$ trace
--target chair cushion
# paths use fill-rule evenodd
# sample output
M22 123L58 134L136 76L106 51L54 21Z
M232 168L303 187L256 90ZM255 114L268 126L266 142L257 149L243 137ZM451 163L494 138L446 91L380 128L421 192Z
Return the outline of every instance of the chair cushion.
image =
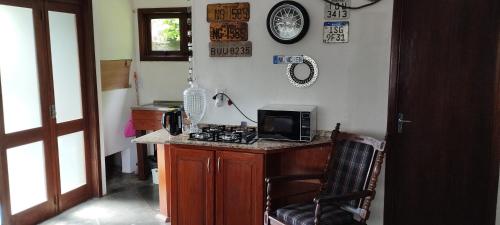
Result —
M311 203L309 204L294 204L278 209L276 213L277 215L277 219L283 222L288 225L314 225L314 220L315 204ZM320 225L346 225L359 224L353 218L352 214L339 208L339 207L331 205L321 205L321 210Z
M330 194L341 195L348 193L357 192L361 191L365 189L366 181L369 174L370 166L375 152L373 146L353 141L339 141L335 150L333 162L333 172L330 176L329 180L331 185ZM348 202L351 207L358 208L360 201L358 200Z

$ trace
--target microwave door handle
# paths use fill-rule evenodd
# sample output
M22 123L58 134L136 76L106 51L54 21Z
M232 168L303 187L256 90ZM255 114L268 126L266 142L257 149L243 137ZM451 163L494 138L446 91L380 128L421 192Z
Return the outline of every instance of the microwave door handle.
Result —
M161 121L162 127L166 129L167 128L166 125L166 119L167 115L166 114L168 113L164 112L162 115L162 117Z

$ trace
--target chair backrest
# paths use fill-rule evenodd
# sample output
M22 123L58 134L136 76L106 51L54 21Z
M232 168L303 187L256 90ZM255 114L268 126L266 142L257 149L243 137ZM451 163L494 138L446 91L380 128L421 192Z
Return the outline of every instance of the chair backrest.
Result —
M326 194L334 194L339 195L366 190L374 191L384 156L385 141L380 141L370 137L347 133L340 133L332 134L333 148L326 171L326 181L322 188L322 192ZM374 196L370 196L363 199L346 202L342 207L358 215L360 220L366 220L369 215L369 207ZM338 132L337 128L334 132Z

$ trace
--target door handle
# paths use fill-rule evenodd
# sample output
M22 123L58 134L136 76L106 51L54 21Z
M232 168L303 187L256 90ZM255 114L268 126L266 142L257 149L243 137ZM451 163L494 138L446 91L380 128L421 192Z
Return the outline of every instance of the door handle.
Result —
M210 168L211 158L208 158L207 163L207 168L209 174L210 172Z
M49 110L49 112L51 119L56 119L56 114L57 114L55 105L50 105Z
M220 157L218 157L217 162L217 172L221 171L220 170Z
M397 119L398 127L398 133L403 133L403 127L405 123L412 123L413 121L408 120L404 120L404 114L402 113L398 113L398 121Z

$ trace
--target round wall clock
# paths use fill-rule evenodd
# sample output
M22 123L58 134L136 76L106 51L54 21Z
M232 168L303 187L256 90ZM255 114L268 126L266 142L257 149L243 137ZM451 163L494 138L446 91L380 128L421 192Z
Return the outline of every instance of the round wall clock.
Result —
M303 6L298 3L294 1L282 1L277 4L271 8L267 18L267 27L268 31L273 39L280 43L285 44L292 44L297 42L303 38L307 32L309 25L309 16L307 12Z
M301 88L309 87L311 85L317 80L318 76L318 68L316 62L311 58L307 56L303 56L303 63L308 66L309 70L309 73L306 78L302 79L296 76L295 72L295 68L299 64L297 63L288 64L287 71L287 75L290 82L290 83L296 87Z

